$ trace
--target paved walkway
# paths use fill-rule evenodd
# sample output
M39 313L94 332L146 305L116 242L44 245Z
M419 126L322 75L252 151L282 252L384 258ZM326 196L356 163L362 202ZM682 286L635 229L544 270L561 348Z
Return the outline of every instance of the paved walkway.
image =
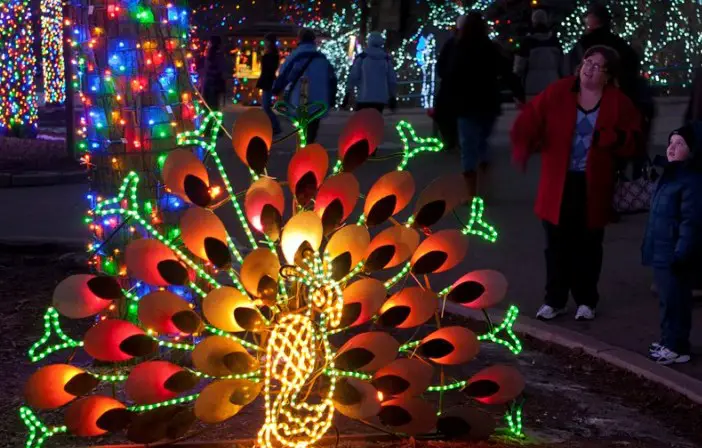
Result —
M487 217L500 230L500 238L494 246L473 239L466 262L446 275L439 276L431 282L438 289L469 270L483 268L494 268L502 271L510 281L509 303L517 303L526 315L533 315L541 304L544 283L543 236L541 225L532 212L539 167L538 159L531 161L527 174L520 174L511 168L507 132L515 113L507 111L498 124L493 139L494 168L488 182ZM600 339L607 343L643 353L648 344L658 338L658 300L650 291L651 273L640 265L639 248L645 224L646 215L625 217L622 222L609 227L606 234L604 267L601 283L602 299L595 322L575 322L571 313L554 323ZM86 235L83 223L85 185L14 189L0 189L0 239L72 239L80 241ZM426 155L410 163L410 168L420 188L442 173L455 172L459 164L458 154ZM663 103L660 107L660 116L654 131L654 151L661 152L670 130L679 125L683 104ZM413 113L404 115L387 115L386 143L380 155L396 152L399 142L393 124L403 117L414 123L419 136L427 136L431 129L431 122L422 114ZM674 368L702 380L702 304L695 308L692 340L696 356L691 364ZM357 172L363 191L367 191L373 180L396 164L391 161L365 164ZM343 114L329 118L322 127L319 141L329 148L334 148L344 119ZM271 174L283 177L293 147L291 142L276 150L270 164ZM237 166L229 145L221 141L226 166ZM247 175L238 166L231 173L234 183ZM226 223L233 222L232 212L225 211L222 216Z

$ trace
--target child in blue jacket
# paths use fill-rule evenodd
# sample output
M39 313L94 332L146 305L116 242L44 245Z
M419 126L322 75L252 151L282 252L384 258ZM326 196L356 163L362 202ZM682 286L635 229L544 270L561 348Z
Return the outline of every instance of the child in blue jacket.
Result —
M653 199L642 249L643 263L653 268L655 281L659 291L661 337L660 342L650 344L649 353L651 358L661 364L684 363L690 361L690 346L689 337L691 326L693 280L696 273L700 274L702 263L702 122L694 122L675 131L670 135L663 172Z

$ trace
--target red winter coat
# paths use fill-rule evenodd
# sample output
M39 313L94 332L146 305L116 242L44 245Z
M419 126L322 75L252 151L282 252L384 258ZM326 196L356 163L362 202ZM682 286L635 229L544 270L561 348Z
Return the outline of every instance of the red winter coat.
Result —
M579 86L578 77L572 76L555 82L526 105L514 123L511 132L514 161L523 167L532 153L541 152L542 166L535 210L540 219L558 225L566 177L569 167L577 116L577 94ZM636 150L635 140L639 137L641 120L638 112L627 97L617 87L607 86L604 91L586 166L588 228L602 228L609 222L615 179L615 159L633 156Z

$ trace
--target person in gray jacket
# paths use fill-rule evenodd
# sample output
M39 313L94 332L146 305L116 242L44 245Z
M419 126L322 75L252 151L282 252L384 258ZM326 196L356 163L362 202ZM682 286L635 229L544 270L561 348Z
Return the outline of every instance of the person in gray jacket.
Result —
M560 43L554 33L549 28L547 11L537 9L532 14L533 32L525 38L516 54L514 65L514 72L522 80L527 96L534 96L540 93L550 84L562 77L562 69L563 53Z
M397 78L392 60L384 48L385 40L380 32L371 32L368 37L367 49L356 57L350 71L347 86L348 92L347 96L353 93L354 89L358 89L356 100L356 109L373 108L382 113L387 105L393 110L396 106Z

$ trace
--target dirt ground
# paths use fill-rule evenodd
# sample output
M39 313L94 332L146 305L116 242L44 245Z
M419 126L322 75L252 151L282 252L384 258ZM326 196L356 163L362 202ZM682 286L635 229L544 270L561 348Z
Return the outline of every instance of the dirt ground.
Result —
M702 446L702 408L663 388L599 362L584 354L569 351L524 338L525 351L517 359L502 347L485 343L478 359L455 374L465 378L484 366L496 363L514 363L527 379L524 412L525 439L517 440L497 437L486 443L454 443L425 440L373 439L378 430L343 418L335 419L335 425L343 436L366 434L370 437L364 440L342 438L338 444L333 439L324 445L344 447L378 446L383 447L472 448L528 446L583 448L620 447L650 448ZM86 271L84 266L76 261L76 257L66 256L46 246L31 253L8 252L7 248L0 248L0 314L3 324L0 364L4 382L0 390L0 446L15 447L23 446L26 433L17 412L22 403L21 392L24 382L36 368L26 357L27 349L42 333L42 315L49 304L54 286L68 274ZM262 403L259 399L228 422L198 432L191 441L201 442L201 446L223 447L238 445L230 443L211 443L216 441L248 439L254 437L261 420ZM46 447L77 447L125 443L125 439L115 435L87 440L60 435L48 440ZM446 395L445 407L464 405L470 399L458 393ZM63 327L69 335L80 337L84 324L62 320ZM41 420L60 425L60 413L40 414ZM499 421L505 409L501 407L491 410ZM475 328L479 325L454 318L454 322ZM57 355L52 361L64 362L66 354Z

